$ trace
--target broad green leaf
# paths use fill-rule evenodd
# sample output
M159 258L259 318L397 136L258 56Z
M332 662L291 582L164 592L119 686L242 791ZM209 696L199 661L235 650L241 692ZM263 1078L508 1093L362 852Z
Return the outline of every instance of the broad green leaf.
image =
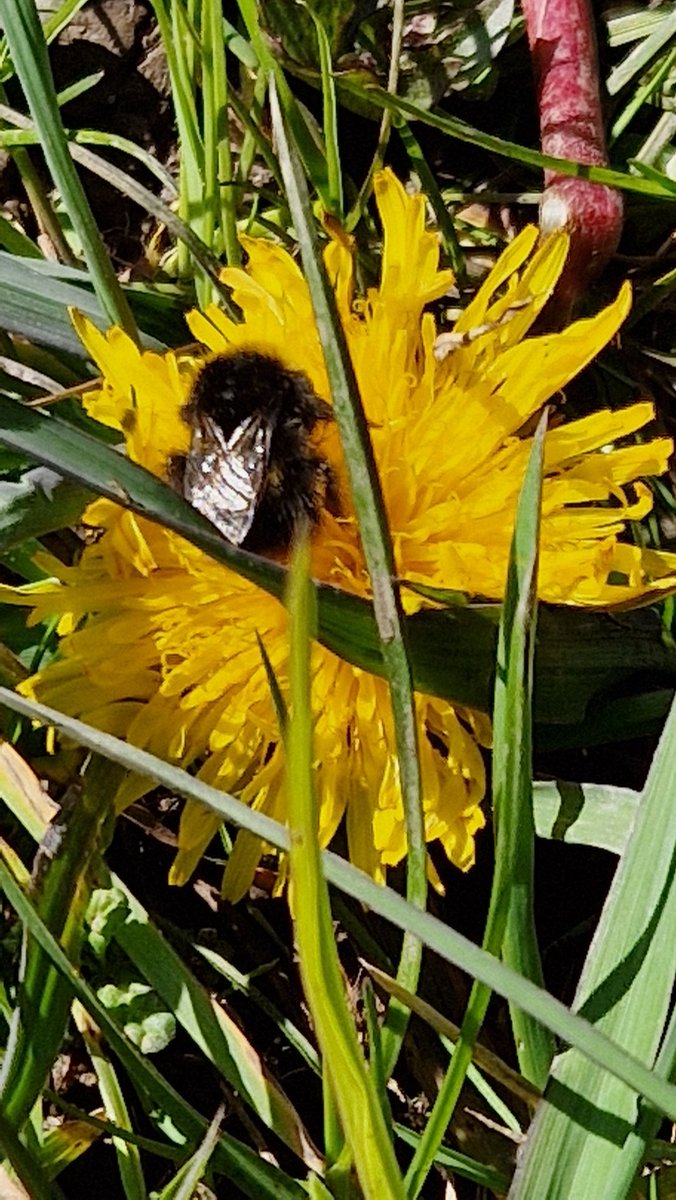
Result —
M105 327L106 319L86 272L41 260L0 252L0 324L6 331L17 334L36 344L64 351L76 357L80 379L86 375L86 356L81 343L74 331L67 309L74 307L84 312L100 327ZM124 290L145 334L144 343L147 348L161 349L166 344L181 344L187 336L178 294L175 288L155 289L131 285Z
M593 846L621 856L626 847L641 799L640 793L627 788L596 784L582 784L560 780L552 781L534 781L533 788L535 830L538 837L570 843Z
M635 679L643 690L646 680L660 679L660 692L646 691L646 716L640 732L659 730L670 700L664 684L676 680L676 648L665 643L659 616L651 610L609 615L566 607L540 606L536 644L534 710L539 746L585 744L588 709L596 740L611 740L604 732L603 705L613 713L618 702L607 698L619 690L630 691ZM209 555L275 595L281 596L286 572L282 567L229 545L209 523L161 481L87 433L51 414L29 409L0 395L0 442L43 463L60 474L182 534ZM490 711L500 605L479 603L453 606L443 611L422 610L405 621L415 689L484 711ZM317 585L320 641L342 657L380 676L385 670L371 604L326 585ZM630 736L632 711L643 712L635 695L624 702L623 719L617 726L620 737ZM566 731L566 725L580 726L572 735ZM604 695L602 707L595 698Z

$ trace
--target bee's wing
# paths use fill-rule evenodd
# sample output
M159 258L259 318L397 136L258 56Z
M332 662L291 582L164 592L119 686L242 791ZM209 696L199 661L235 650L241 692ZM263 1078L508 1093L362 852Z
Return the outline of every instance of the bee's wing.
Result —
M218 424L204 414L200 416L191 448L186 456L183 480L184 497L220 530L228 540L237 545L242 544L250 529L265 482L273 425L268 416L254 413L244 419L227 439Z

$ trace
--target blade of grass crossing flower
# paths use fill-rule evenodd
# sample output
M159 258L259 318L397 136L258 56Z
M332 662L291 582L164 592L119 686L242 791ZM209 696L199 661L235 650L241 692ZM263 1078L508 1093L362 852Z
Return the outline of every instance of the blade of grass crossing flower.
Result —
M373 589L373 604L392 707L407 838L407 899L418 907L425 908L427 890L426 859L416 721L403 615L398 591L393 581L396 576L392 547L372 449L342 326L336 309L335 298L324 271L313 227L309 219L309 198L295 150L287 138L274 87L271 82L271 109L281 166L321 342L342 443L367 566ZM383 1053L388 1075L395 1063L409 1014L396 1000L390 1005L384 1033ZM421 959L421 947L411 937L404 937L397 979L410 991L416 991Z
M316 806L313 785L312 711L310 688L310 653L315 624L313 593L309 585L309 547L305 539L295 550L288 600L291 632L290 669L290 714L286 745L291 844L289 857L294 927L303 985L331 1089L360 1182L366 1200L403 1200L404 1192L390 1137L372 1079L369 1075L347 1007L342 976L336 949L327 887L321 869Z
M573 1001L577 1012L649 1066L653 1065L667 1026L674 983L674 930L676 926L676 823L673 819L673 783L676 776L676 702L672 708L650 770L628 844L615 874ZM648 1142L655 1134L660 1115L645 1111L633 1090L604 1070L602 1064L592 1064L573 1049L556 1058L544 1097L529 1133L509 1200L576 1200L580 1195L603 1196L605 1200L620 1200L640 1166ZM660 1059L659 1074L666 1078L673 1072L676 1047L671 1038L669 1060Z
M533 895L534 822L532 792L532 716L533 664L537 602L537 580L544 443L547 424L546 411L539 422L519 499L499 635L493 722L493 794L496 852L493 892L500 907L507 896L502 952L504 962L542 987L543 979L534 922ZM538 1087L543 1087L555 1049L550 1034L517 1007L509 1006L521 1074Z
M339 141L338 137L336 91L332 73L331 52L327 34L319 17L310 6L309 11L314 22L317 36L322 85L323 119L323 133L326 152L328 178L327 183L327 191L330 204L328 211L340 220L343 214L343 191Z
M55 184L61 195L71 223L79 239L100 302L111 324L117 324L133 338L137 338L136 324L114 272L72 160L61 120L43 33L34 0L0 0L0 15L14 65L40 137L41 146Z
M516 917L528 909L528 902L521 903L520 891L512 891L510 865L519 866L519 879L527 878L528 855L519 842L511 812L506 807L505 796L511 787L531 805L530 693L528 687L532 670L532 640L528 634L534 611L542 463L546 420L544 413L537 427L518 504L508 570L507 591L500 626L496 679L495 721L494 798L502 807L489 909L482 945L484 950L499 957L513 904ZM488 1006L491 991L481 979L474 982L453 1057L406 1176L407 1196L418 1197L449 1124L474 1053L474 1049ZM523 867L517 863L517 849L525 854ZM513 750L508 741L510 734L518 739ZM532 929L524 931L524 937L533 937ZM532 808L528 827L533 830Z
M332 852L321 851L326 880L403 931L408 931L440 956L528 1012L562 1039L644 1096L656 1108L676 1121L676 1086L671 1085L553 997L522 977L452 928L414 906L391 889L377 883ZM51 727L98 754L185 797L194 800L280 850L288 852L290 843L287 827L157 757L52 708L24 698L0 686L0 704L14 712ZM16 891L5 871L1 876L13 895ZM87 1006L101 1024L100 1014L88 1002ZM46 931L40 944L53 943ZM57 949L48 951L53 959L62 953Z
M11 905L68 984L71 990L101 1027L111 1047L142 1094L150 1098L157 1110L170 1119L185 1136L195 1141L203 1136L207 1126L203 1118L187 1104L145 1055L123 1035L94 991L70 962L4 863L0 860L0 887L5 893ZM250 1200L304 1200L305 1190L278 1167L272 1167L255 1152L229 1135L222 1133L213 1157L214 1168L225 1174Z
M37 912L77 963L82 940L82 920L92 882L92 866L106 844L112 828L110 819L112 796L119 783L120 771L112 771L104 760L94 759L87 772L81 793L73 793L62 808L58 823L53 825L38 857L33 889L37 896ZM26 928L19 997L0 1078L0 1091L5 1116L18 1131L26 1120L42 1088L63 1036L70 1003L70 989L34 938L30 928Z

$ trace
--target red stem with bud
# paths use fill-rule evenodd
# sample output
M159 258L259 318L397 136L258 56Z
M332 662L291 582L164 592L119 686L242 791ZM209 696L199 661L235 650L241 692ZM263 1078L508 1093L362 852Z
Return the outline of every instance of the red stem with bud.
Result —
M592 165L608 165L600 96L597 49L590 0L522 0L537 88L542 148L544 153ZM545 174L545 189L541 203L540 222L543 232L565 227L571 235L571 248L566 267L557 287L555 302L559 319L567 317L583 295L590 281L598 274L617 248L622 230L623 207L621 194L612 188L549 170Z

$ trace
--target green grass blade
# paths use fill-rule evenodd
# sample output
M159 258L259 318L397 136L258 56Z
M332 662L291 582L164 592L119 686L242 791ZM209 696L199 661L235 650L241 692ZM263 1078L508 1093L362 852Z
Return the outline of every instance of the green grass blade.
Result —
M331 50L326 32L319 16L309 7L309 12L314 22L317 37L322 84L321 88L323 107L323 133L326 150L327 170L327 196L329 203L327 211L337 218L342 220L343 212L343 191L339 141L338 136L336 91L332 73Z
M657 1109L676 1120L676 1086L671 1085L553 997L497 960L448 925L410 904L390 888L382 886L331 851L321 851L325 875L329 882L397 927L412 934L440 956L531 1014L536 1020L646 1098ZM286 827L162 760L64 714L0 687L0 706L49 726L98 754L185 797L194 800L276 848L288 853L290 841ZM99 1013L88 1006L100 1023Z
M547 418L546 411L538 424L517 509L499 637L494 706L493 797L496 838L496 858L493 888L496 910L505 905L502 955L506 963L542 987L543 979L534 921L533 880L534 830L532 791L532 715L533 665L537 603L537 581L543 460ZM521 1074L537 1086L543 1088L555 1048L548 1032L512 1005L510 1012ZM489 937L487 948L493 947Z
M190 1200L197 1194L196 1189L203 1178L218 1141L219 1127L224 1115L224 1106L220 1105L204 1137L192 1156L183 1166L176 1175L161 1191L157 1196L157 1200Z
M641 799L640 793L630 789L606 785L573 783L557 780L533 782L533 795L535 830L538 837L571 843L593 846L621 856L626 847Z
M223 250L228 265L240 265L241 253L236 223L238 194L233 185L234 179L228 111L230 91L226 66L226 48L222 4L217 0L203 0L202 23L202 34L205 172L205 194L210 203L213 194L214 208L214 221L218 236L212 249Z
M0 0L0 14L16 71L33 116L43 151L55 184L61 195L72 225L79 239L98 297L110 323L117 324L136 339L137 334L135 321L114 272L71 158L61 120L44 38L34 0Z
M459 119L426 109L400 97L396 97L379 88L369 87L364 94L368 100L412 120L418 120L452 138L465 142L494 154L543 170L553 170L568 176L582 176L590 180L626 191L666 200L672 199L676 184L666 177L641 178L604 167L589 166L542 153L525 146L487 134Z
M521 1101L533 1109L540 1096L539 1091L495 1054L478 1042L472 1047L472 1058L478 1068ZM452 1022L426 1001L400 987L393 978L366 961L364 965L375 982L390 994L396 992L404 1003L442 1037L455 1043L460 1035L460 1028ZM477 1072L469 1071L469 1080L478 1086Z
M460 246L452 217L444 200L435 177L424 156L423 152L408 123L401 122L397 129L397 133L408 156L411 167L420 180L421 189L426 196L434 212L444 253L454 271L456 282L462 283L466 277L465 256Z
M532 680L533 626L535 607L540 499L546 416L542 417L537 428L519 498L510 554L506 592L498 644L495 701L494 795L497 811L496 863L483 942L484 951L500 956L509 922L524 922L523 936L529 947L527 978L542 982L532 963L534 937L529 883L532 867L531 757L530 698ZM406 1175L407 1195L412 1198L419 1196L451 1118L473 1056L474 1047L490 1001L490 990L482 980L474 983L453 1057L429 1119ZM521 1022L527 1038L532 1039L530 1016ZM520 835L517 824L526 810L525 834Z
M310 655L315 616L312 591L309 586L309 548L306 540L296 548L291 574L288 603L291 629L290 674L290 713L286 741L290 842L289 858L295 934L303 985L323 1059L323 1064L365 1200L404 1200L404 1189L375 1085L368 1072L347 1007L343 979L335 944L328 891L322 872L318 840L317 807L313 786L312 709L310 687Z
M576 1011L613 1039L616 1047L652 1066L667 1023L674 981L674 931L676 927L676 883L673 876L676 857L676 823L673 819L673 782L676 775L676 707L674 703L654 759L627 847L620 861L573 1001ZM573 1049L557 1058L542 1102L529 1135L509 1200L576 1200L580 1195L603 1196L605 1200L625 1198L627 1180L637 1172L647 1142L656 1132L659 1114L641 1114L636 1093L605 1071L603 1062L589 1063ZM664 1078L673 1072L674 1058L659 1065ZM615 1179L614 1191L609 1190L609 1180Z
M288 140L273 88L271 92L272 118L288 200L300 246L302 259L325 361L366 561L373 591L373 607L381 643L382 660L389 685L395 731L407 841L407 897L412 904L425 908L427 890L425 845L415 711L400 598L394 581L397 573L373 454L354 374L336 304L321 261L315 231L309 219L309 198L297 155ZM409 1014L396 1002L390 1008L384 1033L383 1055L388 1075L395 1063ZM411 937L404 938L397 979L410 991L416 991L422 950Z
M244 21L261 70L266 77L274 77L279 99L307 175L326 209L330 212L330 195L326 154L319 132L312 122L309 113L298 104L286 82L283 71L268 46L259 24L259 10L254 0L238 0L238 5Z

